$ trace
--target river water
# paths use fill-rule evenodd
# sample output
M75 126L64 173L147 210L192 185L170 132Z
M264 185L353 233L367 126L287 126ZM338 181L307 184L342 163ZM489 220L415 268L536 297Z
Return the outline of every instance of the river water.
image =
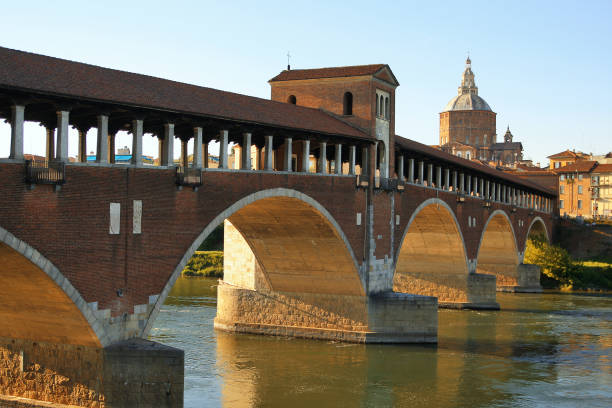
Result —
M151 335L152 340L185 350L185 407L512 407L612 407L612 297L565 294L496 294L502 311L439 310L439 342L437 346L407 345L366 345L262 336L230 334L213 330L213 322L216 312L216 280L180 278L159 315Z

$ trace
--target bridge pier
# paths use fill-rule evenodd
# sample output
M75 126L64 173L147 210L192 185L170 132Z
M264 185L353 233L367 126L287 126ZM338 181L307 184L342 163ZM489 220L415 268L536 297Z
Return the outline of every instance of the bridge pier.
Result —
M143 406L174 408L183 407L184 369L184 351L142 339L127 340L104 348L78 345L50 343L19 339L0 338L0 406L19 407L38 407L41 401L72 406L116 408Z
M275 335L365 343L437 343L437 300L433 297L386 291L371 295L334 293L325 287L326 282L320 282L320 293L302 291L297 287L293 290L274 290L248 244L238 230L226 220L224 239L224 279L220 282L217 293L217 314L214 325L217 329L235 332Z
M536 265L520 263L516 267L511 275L504 275L501 281L497 286L497 291L502 292L525 293L542 293L542 288L540 282L540 267Z

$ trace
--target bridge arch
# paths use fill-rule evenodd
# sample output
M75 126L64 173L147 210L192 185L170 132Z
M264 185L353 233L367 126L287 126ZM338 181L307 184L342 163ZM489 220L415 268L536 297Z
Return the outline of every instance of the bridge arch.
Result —
M188 261L210 233L227 219L244 237L262 268L266 278L273 290L291 291L283 280L279 268L289 265L310 268L322 273L329 272L326 276L334 278L334 282L323 282L315 277L293 276L292 279L300 283L300 292L333 293L364 296L363 278L359 273L359 266L349 241L339 224L324 206L309 196L298 191L284 188L274 188L253 193L239 200L216 216L203 230L187 250L164 287L153 308L143 332L143 337L149 333L161 306L164 302ZM304 248L292 244L291 240L286 239L284 246L267 245L271 241L289 238L300 239L309 246L308 254L315 255L307 260L300 258ZM325 263L330 260L324 255L334 253L333 264ZM290 227L292 235L288 234Z
M551 238L548 231L548 230L544 221L540 216L536 216L531 222L528 228L525 236L525 240L523 248L523 254L527 248L527 244L530 236L537 235L544 236L549 243Z
M498 287L503 286L512 286L517 285L517 268L520 261L516 235L511 221L505 211L501 210L496 210L489 217L484 226L480 240L476 263L477 272L496 276L496 284Z
M438 297L441 303L469 302L468 287L468 279L469 271L464 238L455 214L448 204L442 200L435 198L430 198L419 205L413 213L406 227L401 240L400 248L396 256L393 280L393 291L400 292L418 294Z
M0 226L0 262L3 266L0 272L0 300L0 337L55 343L81 345L95 347L104 347L110 344L110 340L94 312L75 288L53 263L43 256L40 252Z

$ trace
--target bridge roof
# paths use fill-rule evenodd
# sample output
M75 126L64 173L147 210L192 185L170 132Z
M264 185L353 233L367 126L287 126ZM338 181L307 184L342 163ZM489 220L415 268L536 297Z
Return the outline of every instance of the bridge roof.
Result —
M0 47L0 89L19 91L134 107L234 121L242 123L262 125L329 135L371 140L370 136L320 110L178 82L160 78L102 67Z
M492 177L532 190L535 190L555 197L557 193L540 185L535 183L498 170L489 166L481 164L471 160L461 158L421 143L396 135L395 138L396 143L401 148L411 151L442 161L446 162L457 167L465 168Z

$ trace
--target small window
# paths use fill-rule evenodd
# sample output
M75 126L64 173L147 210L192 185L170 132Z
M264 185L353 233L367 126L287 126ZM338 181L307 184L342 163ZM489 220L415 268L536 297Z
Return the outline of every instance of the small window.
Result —
M578 176L578 180L582 180L583 178L583 174L579 174Z
M578 209L582 209L582 200L578 200Z
M565 193L565 189L563 185L561 185L559 191L560 194L564 194Z
M345 92L343 99L343 115L351 115L353 114L352 110L353 104L353 96L351 92Z
M288 99L288 103L296 105L297 100L296 99L295 95L290 95Z
M578 187L578 194L583 194L583 187L584 186L580 185Z
M469 135L467 135L465 139L465 143L468 144L470 143Z
M384 117L384 99L381 95L380 100L380 116L383 117Z
M561 181L565 180L565 175L563 174L560 175L560 179Z
M564 208L564 200L560 200L559 203L559 208L562 209Z
M554 168L560 168L560 164L562 163L559 162L555 162L554 164Z
M462 152L457 152L457 156L461 158L462 156Z
M379 96L380 95L376 94L376 116L378 117L380 115L379 106Z

